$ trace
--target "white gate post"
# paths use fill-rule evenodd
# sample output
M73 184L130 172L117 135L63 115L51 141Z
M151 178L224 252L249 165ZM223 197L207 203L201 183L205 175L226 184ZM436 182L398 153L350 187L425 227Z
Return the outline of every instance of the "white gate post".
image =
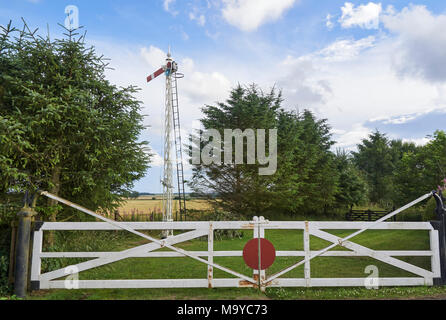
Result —
M436 230L431 230L429 231L430 239L430 249L432 253L431 260L431 270L434 274L434 278L441 278L440 256L439 249L439 238L438 231Z
M259 235L258 233L259 238L264 238L265 236L265 232L263 224L265 220L263 216L260 216L259 219ZM262 285L264 281L266 278L266 271L264 270L260 270L260 285L261 283L260 290L263 292L265 292L265 287Z
M40 285L41 263L41 257L43 242L43 230L34 230L33 241L32 255L31 266L31 278L30 276L31 284L31 290L38 290Z
M305 279L306 287L310 287L311 285L310 280L311 282L311 277L310 262L309 257L310 259L310 235L309 228L310 230L309 222L305 220L305 226L303 234L304 247L305 255L305 259L307 259L304 265L304 275Z
M253 238L258 238L259 236L258 222L258 218L259 217L255 216L253 218L254 223L253 234ZM255 269L253 269L253 279L256 281L258 281L259 277L259 271Z
M209 225L208 244L208 262L212 264L213 264L213 250L214 230L212 222L210 222ZM213 288L213 269L212 265L208 265L208 270L207 274L208 280L208 288Z

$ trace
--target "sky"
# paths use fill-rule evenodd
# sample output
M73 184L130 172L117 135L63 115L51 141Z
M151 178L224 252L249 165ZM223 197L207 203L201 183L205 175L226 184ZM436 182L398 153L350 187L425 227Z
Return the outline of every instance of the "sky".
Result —
M257 83L264 91L274 87L283 91L283 107L290 110L310 109L319 118L325 118L331 126L336 148L355 150L357 144L377 129L387 134L389 138L425 144L434 131L446 128L446 2L438 0L412 2L392 0L378 2L322 0L166 0L127 1L118 0L73 1L55 0L0 0L0 26L12 20L14 25L20 26L22 16L30 26L54 37L62 36L63 30L58 24L64 24L66 19L65 8L70 5L77 6L79 23L87 32L87 44L95 46L97 52L111 59L110 64L113 69L106 72L107 79L119 86L137 85L141 89L136 96L141 102L146 127L140 138L149 142L154 156L146 176L135 184L134 191L160 193L162 172L164 99L164 83L162 76L146 84L146 78L163 64L169 47L185 77L178 82L180 119L184 137L198 123L203 106L226 101L233 86ZM186 164L185 178L190 177L190 166Z

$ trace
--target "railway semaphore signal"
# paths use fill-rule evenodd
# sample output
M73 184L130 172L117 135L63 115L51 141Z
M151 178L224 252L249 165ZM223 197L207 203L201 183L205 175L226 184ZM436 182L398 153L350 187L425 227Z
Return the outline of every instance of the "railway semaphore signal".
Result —
M161 181L163 188L163 221L173 221L172 209L173 191L173 182L172 151L172 128L175 147L175 155L177 174L180 220L186 220L186 207L184 181L184 172L182 158L182 150L179 115L178 102L178 98L177 79L185 77L184 75L178 72L178 64L171 58L170 47L166 60L166 64L152 74L147 77L147 82L150 82L160 75L164 74L166 79L164 131L164 153L163 178ZM172 229L163 235L166 236L172 235Z

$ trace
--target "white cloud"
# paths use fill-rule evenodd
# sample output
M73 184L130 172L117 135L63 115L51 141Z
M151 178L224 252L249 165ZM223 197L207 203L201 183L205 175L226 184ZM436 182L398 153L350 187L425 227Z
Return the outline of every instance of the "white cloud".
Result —
M149 150L148 153L152 154L150 166L153 167L162 167L164 162L164 160L162 156L160 156L160 154L154 150Z
M373 35L365 38L357 40L348 39L344 40L337 40L323 49L307 55L298 57L288 56L282 61L278 67L279 72L275 75L277 84L281 88L288 99L289 103L297 104L306 108L310 107L316 110L320 110L324 105L329 103L333 95L332 81L337 81L337 76L333 80L329 80L330 75L323 71L330 66L335 66L342 71L345 66L337 65L339 63L350 63L359 57L362 52L366 49L373 48L375 41ZM336 73L339 75L339 69Z
M166 52L156 46L142 47L137 50L132 49L125 52L116 51L116 46L109 44L100 46L112 60L111 65L116 70L108 71L107 77L115 84L122 86L133 84L139 86L142 90L137 94L137 98L142 101L144 106L142 113L149 115L145 123L151 127L147 131L149 141L162 141L164 120L165 86L164 76L161 76L147 84L146 77L165 64ZM180 72L185 73L185 79L178 79L179 101L181 127L187 131L191 127L192 121L201 118L201 107L208 103L225 100L229 91L233 84L222 70L204 70L201 63L198 67L193 59L186 57L178 59L173 51L173 57L178 63Z
M318 54L324 57L324 59L334 61L342 61L351 59L357 56L365 49L370 48L374 46L375 38L374 36L370 36L359 40L348 39L340 40L336 41L325 48L319 51Z
M276 75L279 88L282 88L288 99L287 103L307 107L318 105L324 102L326 97L331 91L330 84L319 77L320 75L311 56L306 56L295 58L289 55L279 66L279 73Z
M354 150L357 144L361 142L361 140L367 138L372 131L368 128L364 127L361 123L354 123L348 131L344 130L340 130L340 132L336 133L334 138L336 141L336 147L343 148L347 150Z
M166 58L166 53L162 50L156 47L152 46L151 45L148 49L145 47L141 48L140 53L141 55L145 60L152 68L157 69L161 67L164 63ZM157 70L152 70L155 71Z
M342 15L340 19L338 20L343 28L350 28L356 26L366 29L378 29L379 25L379 17L382 10L381 3L376 3L370 2L366 5L360 5L355 8L354 3L346 2L342 8L341 6Z
M213 103L216 101L220 101L225 99L233 83L220 71L206 72L198 71L195 67L193 60L188 58L181 61L181 63L184 67L183 69L188 79L182 83L182 90L185 94L186 99L200 107L207 103Z
M446 82L446 14L434 15L424 6L411 6L404 8L400 13L390 12L382 17L383 24L395 37L396 39L392 56L394 68L400 76L409 76L420 77L435 83L442 83Z
M425 138L413 139L402 139L403 142L410 142L414 143L418 146L423 146L427 144L431 139L424 137Z
M224 5L225 5L222 11L224 19L230 24L238 28L243 31L253 31L255 30L264 23L274 21L280 18L285 11L293 6L296 0L273 0L275 1L267 0L223 0Z
M169 6L175 2L175 0L164 0L163 4L164 10L170 13L175 16L180 12L176 11L175 11Z
M192 126L192 122L202 117L200 109L203 105L226 101L230 89L235 83L248 84L254 82L267 89L276 83L278 89L283 89L284 107L314 110L318 118L326 118L333 129L334 138L338 143L333 147L343 147L350 150L373 130L374 120L391 125L398 125L414 119L430 110L444 109L446 104L446 84L425 79L436 79L432 74L435 68L440 76L444 59L431 59L432 52L439 52L441 58L441 48L446 48L443 38L443 15L434 15L425 9L413 6L401 11L387 10L381 14L383 31L390 30L391 34L381 32L372 36L356 39L338 39L324 48L304 55L293 55L288 52L280 59L266 43L252 41L246 46L248 53L263 52L260 59L239 59L224 52L216 52L214 56L203 59L196 56L178 58L180 70L186 77L179 81L180 114L182 126L187 132ZM150 114L147 121L152 127L147 130L147 140L161 146L164 114L164 82L161 78L147 85L144 78L165 62L165 51L153 46L124 51L123 46L113 45L105 54L109 55L116 70L110 78L120 85L135 83L143 89L138 95L138 99L145 102L143 113ZM402 69L396 69L394 54L401 49L405 53L404 64L398 64ZM429 48L419 48L426 56L424 63L411 51L416 49L412 43ZM414 128L413 141L424 143L424 138L417 136L417 128ZM414 69L419 71L404 74L412 76L400 77L404 67L408 70ZM162 155L162 150L158 147L157 152Z
M384 120L383 123L386 124L403 124L409 121L416 119L419 116L416 114L412 114L414 115L405 115L399 116Z
M164 0L163 6L164 6L165 11L169 11L169 7L170 3L171 3L176 0Z
M183 30L181 30L181 35L183 40L185 41L189 40L189 35Z
M326 26L329 30L333 29L334 25L334 24L331 20L333 17L329 14L327 14L326 19Z
M193 12L190 12L189 15L189 19L193 21L196 21L198 25L203 26L205 25L206 21L206 19L204 15L202 14L197 14Z
M442 91L437 86L418 78L402 79L396 75L393 69L391 56L394 49L395 39L383 37L367 37L359 40L338 40L328 45L323 49L304 56L288 56L282 63L278 74L270 75L281 79L278 83L284 94L285 105L309 108L315 112L318 117L327 118L329 123L335 130L335 138L338 142L335 147L343 147L350 149L368 135L373 120L380 120L389 124L400 124L416 118L428 111L437 110L446 104L446 95L441 95Z

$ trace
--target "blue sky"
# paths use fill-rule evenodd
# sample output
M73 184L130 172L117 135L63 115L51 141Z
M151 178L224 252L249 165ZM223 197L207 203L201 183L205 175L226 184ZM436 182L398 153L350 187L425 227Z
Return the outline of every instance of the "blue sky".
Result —
M429 140L425 137L446 125L446 1L398 1L270 0L182 0L120 1L0 0L0 24L4 26L10 19L18 26L23 16L29 25L45 32L48 23L51 36L58 36L63 32L57 23L65 24L65 6L74 5L79 9L79 22L87 31L87 41L110 59L115 70L107 72L107 79L118 85L137 85L142 89L137 97L143 102L143 113L148 115L145 122L148 127L140 138L150 141L153 151L157 153L146 177L136 183L135 189L142 192L161 192L163 106L164 102L164 81L160 78L147 84L144 78L162 65L169 44L185 78L179 84L181 122L186 134L201 116L200 109L203 105L225 100L230 89L238 83L245 84L256 83L266 90L274 85L283 90L285 108L311 109L320 117L327 118L332 127L336 146L350 150L376 128L393 138L400 138L422 144Z

